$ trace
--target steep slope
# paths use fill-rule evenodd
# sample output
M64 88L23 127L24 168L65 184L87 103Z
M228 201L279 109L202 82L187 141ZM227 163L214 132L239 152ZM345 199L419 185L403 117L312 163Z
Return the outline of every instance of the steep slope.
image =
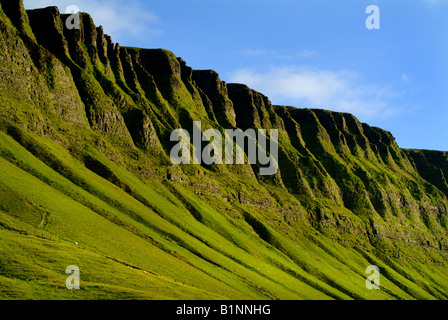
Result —
M415 167L421 176L431 183L448 196L448 153L444 152L427 150L405 150L406 154L413 160Z
M55 7L26 11L21 1L2 0L0 14L0 267L0 298L139 299L446 299L448 295L448 278L445 273L448 245L448 206L446 176L446 154L437 152L401 150L389 132L363 124L349 114L272 105L268 98L242 84L227 84L212 70L193 70L181 59L165 49L143 49L118 46L86 13L80 13L80 29L66 29L64 15ZM274 176L259 175L259 165L172 165L170 133L178 127L192 131L193 121L202 121L202 129L277 129L279 133L279 170ZM70 291L65 288L65 268L75 264L81 269L81 290ZM381 290L366 290L366 266L377 264L381 271Z

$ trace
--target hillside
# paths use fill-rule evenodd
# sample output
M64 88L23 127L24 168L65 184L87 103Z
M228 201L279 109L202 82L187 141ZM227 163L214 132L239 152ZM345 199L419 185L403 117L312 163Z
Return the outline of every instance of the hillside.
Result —
M225 84L213 70L194 70L168 50L122 47L112 41L87 13L81 13L81 28L69 30L65 25L66 17L55 7L25 11L21 0L0 0L0 299L413 299L448 299L448 152L400 149L390 132L360 122L351 114L272 105L268 98L243 84ZM279 170L272 176L260 176L258 165L174 165L170 159L172 131L178 128L192 129L193 121L202 121L202 129L277 129L279 134ZM378 265L381 271L381 290L366 290L366 269L368 265ZM65 269L71 265L79 266L81 274L81 290L67 290Z

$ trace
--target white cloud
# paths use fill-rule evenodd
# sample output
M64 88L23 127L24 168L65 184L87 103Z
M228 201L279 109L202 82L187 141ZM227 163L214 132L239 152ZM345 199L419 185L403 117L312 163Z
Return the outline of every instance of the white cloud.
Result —
M393 91L389 85L379 86L374 84L364 83L362 77L356 72L345 70L340 71L318 70L307 67L286 66L269 70L265 72L259 72L253 69L242 69L230 74L230 82L243 83L256 90L266 95L276 104L285 104L300 107L320 108L351 113L365 120L382 117L388 117L400 112L400 108L391 106L390 101L400 94Z
M409 81L409 77L406 73L402 73L401 78L400 78L402 82L407 82Z
M318 54L314 51L310 50L303 50L297 53L282 54L274 50L257 49L247 48L240 52L240 55L250 58L255 57L260 57L262 56L271 58L276 59L300 59L309 58L314 56Z
M75 5L83 12L87 12L93 17L94 21L97 26L102 25L106 34L110 34L115 42L127 42L128 38L143 40L150 36L156 35L163 32L156 26L160 20L156 15L147 8L143 1L136 1L112 0L108 1L96 0L24 0L25 7L28 9L39 8L50 6L58 6L61 13L65 13L67 7L71 5Z

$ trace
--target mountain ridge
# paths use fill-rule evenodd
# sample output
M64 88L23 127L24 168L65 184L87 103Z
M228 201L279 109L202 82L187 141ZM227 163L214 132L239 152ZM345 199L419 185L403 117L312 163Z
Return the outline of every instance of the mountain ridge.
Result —
M0 51L1 153L3 165L37 188L42 188L71 207L80 216L76 223L86 220L83 230L72 231L63 221L70 213L43 196L28 190L5 171L1 174L0 191L12 199L1 204L0 229L11 243L29 245L23 237L13 237L13 230L24 232L34 241L52 242L52 237L62 238L65 246L54 248L62 258L69 243L85 242L89 265L99 273L96 263L106 256L111 271L118 260L139 270L156 269L153 283L163 283L167 296L176 297L172 282L181 288L180 297L206 297L216 285L220 292L212 296L279 299L312 298L360 299L369 294L376 298L448 298L448 279L443 273L448 251L447 152L400 149L390 132L361 123L352 114L272 105L269 98L243 84L229 84L220 80L218 73L212 70L194 70L168 50L122 47L112 41L87 13L80 13L80 29L68 30L63 23L67 17L55 7L25 11L22 1L2 1L0 13ZM195 120L201 120L204 128L278 129L279 133L279 171L274 176L259 176L256 165L173 165L169 157L171 132L178 128L190 129ZM364 269L371 264L379 264L386 284L382 292L365 291ZM6 268L0 274L2 284L27 279L28 273ZM142 288L138 293L129 291L134 282L116 280L128 297L158 297ZM67 296L43 282L38 285L50 297ZM162 263L163 259L178 267L190 270L188 276ZM108 288L103 292L105 297L118 297L120 290ZM82 299L96 293L92 284L90 289L78 294ZM92 272L90 282L107 284L105 278L98 279ZM6 254L2 265L10 265L15 256ZM99 228L97 241L85 232ZM137 250L132 253L120 246L120 241ZM116 237L115 247L109 247L107 237ZM33 239L39 232L46 232L40 241ZM153 260L138 257L140 250ZM205 285L193 280L205 276ZM0 291L4 297L10 296L9 291Z

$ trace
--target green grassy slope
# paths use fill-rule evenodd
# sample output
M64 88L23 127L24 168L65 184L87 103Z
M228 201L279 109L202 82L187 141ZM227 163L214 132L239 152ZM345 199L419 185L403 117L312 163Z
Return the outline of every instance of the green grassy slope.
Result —
M9 299L426 299L448 299L448 278L445 273L448 243L447 228L448 201L444 192L444 180L433 177L440 161L427 161L399 148L388 132L362 124L349 114L270 105L268 98L242 85L226 85L211 71L195 72L169 51L119 47L85 14L81 14L81 30L67 30L57 8L34 10L25 15L21 1L0 1L0 230L0 298ZM194 120L201 120L205 129L227 127L279 129L279 172L271 177L259 176L257 166L245 165L212 166L188 165L174 166L169 159L171 130L180 127L190 130ZM65 289L65 268L77 264L81 273L81 289L72 291ZM373 263L381 269L381 290L367 290L365 268Z
M68 154L63 154L53 142L43 139L39 149L47 149L65 166L57 169L70 177L71 181L48 166L3 132L0 141L1 154L2 200L2 275L6 283L38 277L39 281L29 288L24 284L16 284L30 294L42 291L42 297L81 298L111 297L120 298L157 298L169 296L171 290L178 293L170 298L274 298L285 299L364 298L366 294L370 298L423 298L444 297L434 288L422 288L393 271L382 282L383 290L371 292L365 288L363 269L374 259L338 245L316 233L303 235L295 234L293 242L265 225L265 232L269 234L269 239L261 240L257 233L244 230L240 223L215 210L184 188L171 183L164 186L155 181L144 183L122 169L105 162L116 175L134 188L134 197L86 169ZM82 278L86 285L80 294L69 294L63 290L65 266L76 264L87 273ZM138 277L149 281L137 289L133 288ZM36 258L29 257L27 252L37 252ZM417 273L417 277L423 284L424 278ZM112 277L109 281L102 268ZM39 137L31 137L37 145ZM9 289L5 289L4 295L9 296ZM158 290L149 290L153 286L157 286ZM264 224L258 220L259 228ZM122 270L130 266L124 274Z

